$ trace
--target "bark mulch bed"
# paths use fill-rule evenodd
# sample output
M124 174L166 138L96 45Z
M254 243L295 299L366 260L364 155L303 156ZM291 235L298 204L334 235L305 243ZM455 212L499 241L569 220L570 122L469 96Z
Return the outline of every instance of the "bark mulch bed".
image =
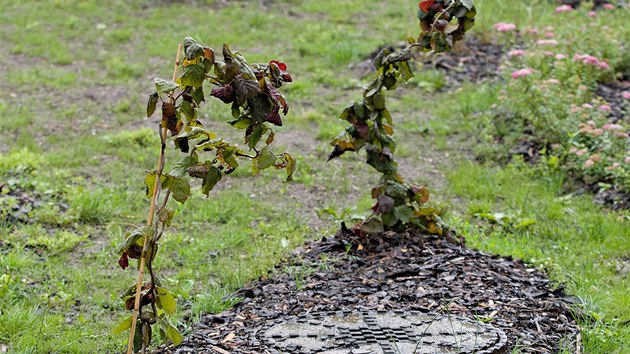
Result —
M289 262L279 265L276 272L238 291L235 295L244 299L238 305L218 315L205 315L181 345L175 348L160 348L160 353L264 353L268 352L255 336L266 321L311 312L346 310L411 310L453 314L485 321L506 332L510 350L518 346L522 353L554 353L565 347L571 352L580 352L579 330L567 304L571 299L563 294L562 288L553 288L544 274L518 260L507 257L499 257L468 249L452 242L461 242L452 237L450 243L445 239L405 232L407 233L389 233L370 238L369 242L340 233L336 237L308 243L295 251Z
M462 43L455 46L453 51L438 54L420 53L420 60L425 68L430 67L447 73L446 78L450 85L457 87L467 82L493 81L499 79L498 69L503 59L504 51L503 46L496 44L483 42L480 38L473 36L468 36Z

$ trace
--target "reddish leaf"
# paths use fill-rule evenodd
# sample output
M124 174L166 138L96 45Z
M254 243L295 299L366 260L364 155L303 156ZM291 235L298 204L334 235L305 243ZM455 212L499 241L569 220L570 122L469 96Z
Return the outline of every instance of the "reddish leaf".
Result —
M273 60L268 64L277 66L280 72L280 78L285 82L292 82L292 78L290 74L286 72L287 68L287 64L274 60Z
M287 65L285 63L277 61L278 60L271 60L269 64L273 64L277 65L280 70L285 71L287 70Z
M235 92L236 100L239 106L243 106L248 99L258 94L260 90L258 81L253 80L244 78L241 74L234 77L232 82Z
M274 86L267 82L265 84L265 90L277 107L282 107L283 109L283 115L287 115L289 108L289 106L284 97Z
M362 122L358 122L357 124L354 124L355 129L356 129L360 139L367 139L369 135L369 126L366 124Z
M265 121L269 122L277 126L282 126L282 122L281 118L279 114L279 106L278 106L273 110L266 116Z
M424 204L428 202L430 198L430 194L428 189L427 188L414 185L413 187L412 185L412 190L415 195L415 199Z
M172 136L178 135L180 129L180 125L177 117L175 105L169 102L164 102L162 105L162 127L166 128L170 131Z
M419 3L419 7L423 12L427 13L433 4L435 0L424 0Z
M124 270L129 266L129 262L128 257L126 252L124 252L118 261L118 263L123 270Z
M231 85L227 84L218 88L212 89L211 93L210 95L219 99L225 103L230 103L234 101L234 91Z
M383 194L379 196L376 211L380 213L385 213L393 211L395 207L395 200L392 198L384 194Z
M282 72L282 80L285 82L290 82L288 83L292 82L292 77L289 73L285 72Z

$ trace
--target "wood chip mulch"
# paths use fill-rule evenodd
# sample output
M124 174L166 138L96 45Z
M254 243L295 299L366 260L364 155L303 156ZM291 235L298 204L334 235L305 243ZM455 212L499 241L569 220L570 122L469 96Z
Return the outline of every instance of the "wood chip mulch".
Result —
M266 353L266 349L256 337L257 331L269 320L311 312L345 310L415 310L454 314L486 321L507 334L510 351L517 347L520 353L555 353L565 349L573 353L581 352L579 330L567 303L576 300L564 295L562 288L554 288L544 274L518 260L490 255L466 248L445 239L412 233L387 233L368 239L359 239L340 232L336 237L308 243L295 251L290 260L277 266L277 270L233 295L243 299L238 305L220 314L204 316L180 346L173 348L160 348L159 353Z

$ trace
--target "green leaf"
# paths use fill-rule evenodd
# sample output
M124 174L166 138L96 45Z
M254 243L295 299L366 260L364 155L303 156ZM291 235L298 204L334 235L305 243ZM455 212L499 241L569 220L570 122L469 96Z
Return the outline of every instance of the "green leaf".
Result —
M339 119L349 121L350 123L350 118L353 112L353 105L351 105L344 108L344 110L340 113L339 118Z
M369 234L382 232L384 231L384 227L382 219L377 215L371 215L370 217L361 224L361 231L362 231Z
M162 332L163 331L165 336L171 340L175 346L180 344L183 338L182 337L177 330L167 319L165 315L161 315L158 319L158 326Z
M258 156L254 161L255 161L259 170L263 170L270 167L274 165L277 159L275 155L275 154L268 149L267 148L263 148L260 152Z
M392 181L388 181L387 184L386 190L386 194L395 199L399 201L405 199L407 195L408 189L403 185L397 182Z
M190 186L186 178L180 177L169 176L170 178L170 182L168 187L171 191L173 197L177 202L183 203L187 200L190 195Z
M155 111L159 98L159 96L157 92L153 92L149 95L149 99L147 105L147 117L151 117Z
M159 78L155 78L154 80L158 94L167 93L171 92L178 88L178 86L176 83Z
M199 64L188 65L188 66L184 67L184 72L180 79L181 85L184 86L201 87L205 79L205 75L204 66Z
M238 119L241 115L240 108L237 102L236 101L232 103L231 109L231 113L233 118Z
M409 62L405 61L398 64L399 67L399 71L402 77L405 81L407 81L414 77L414 75L410 67Z
M149 226L144 226L135 229L127 235L124 244L119 247L118 252L120 254L124 252L128 249L135 244L139 246L144 246L144 237L152 238L154 233L154 229Z
M196 122L197 118L197 112L192 106L190 102L186 101L182 101L181 105L180 103L179 109L180 115L184 114L187 119L185 120L189 123L192 122Z
M194 102L198 105L202 102L206 101L205 100L204 92L203 90L203 86L198 86L200 87L195 88L192 93L191 95L193 99Z
M254 121L251 117L245 116L244 115L235 119L228 121L229 124L238 129L245 129L249 127ZM239 109L239 113L240 115L240 111ZM237 109L238 111L238 106Z
M414 210L409 206L407 205L402 205L398 207L396 207L396 215L399 220L404 223L407 223L412 219Z
M135 331L133 347L134 352L139 352L142 348L144 339L143 336L142 329L142 325L139 321L136 326Z
M157 176L157 171L147 171L147 174L145 178L146 194L146 198L151 198L153 194L154 189Z
M166 208L161 208L158 212L157 216L158 214L159 221L164 223L168 226L170 227L172 219L174 216L175 212L170 210Z
M262 124L256 124L252 129L251 133L247 136L246 137L246 141L250 149L254 149L264 133L264 128Z
M121 322L117 325L115 327L112 332L115 335L123 332L131 328L132 320L132 315Z
M172 341L175 346L179 345L183 340L182 336L181 335L175 327L169 324L167 328L166 333L167 337Z
M166 289L162 287L157 286L156 288L157 292L156 305L160 308L164 310L167 314L171 314L175 313L177 305L177 301L170 292Z
M220 170L215 166L210 166L208 170L208 174L204 177L202 185L202 193L209 197L209 193L220 180L222 178L222 174Z
M232 168L237 168L239 165L238 161L236 160L236 156L235 152L241 150L236 149L233 151L224 150L222 153L222 157L225 163L226 163Z
M368 96L368 100L369 100L371 105L374 110L381 110L385 108L385 99L384 95L380 92L377 93L371 96Z
M466 18L463 23L464 30L467 31L471 29L474 25L474 19L472 19Z
M203 55L204 52L203 47L198 44L194 39L190 37L186 37L183 42L184 51L185 55L188 60L194 60Z
M396 162L373 145L369 144L366 146L367 158L366 162L371 166L381 173L390 174L395 172L397 168L396 166Z
M474 7L474 1L472 0L460 0L461 4L467 8L468 10L472 10Z
M283 159L286 165L287 175L286 183L287 182L292 181L292 177L295 172L297 168L296 160L291 156L289 154L285 153L283 157Z
M170 173L172 176L177 177L182 177L186 175L187 173L187 169L192 166L196 165L198 162L198 158L196 154L193 156L186 156L178 161L173 168Z
M385 226L390 227L394 226L398 223L399 219L396 210L394 209L393 211L381 214L382 221L384 225Z

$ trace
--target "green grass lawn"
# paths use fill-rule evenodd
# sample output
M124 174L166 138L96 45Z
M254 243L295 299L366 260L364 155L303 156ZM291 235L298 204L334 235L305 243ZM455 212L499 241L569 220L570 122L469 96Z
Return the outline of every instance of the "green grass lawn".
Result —
M275 143L300 159L294 183L283 183L282 176L268 171L252 178L245 169L223 179L207 200L195 185L192 198L179 211L164 239L155 268L178 299L178 324L186 332L201 313L221 311L232 303L225 297L248 281L266 274L304 240L330 235L339 223L317 209L330 209L342 216L367 215L371 202L368 189L378 178L356 155L325 163L330 148L328 141L346 126L336 117L343 107L360 96L362 79L356 65L381 46L402 43L406 37L417 35L417 1L272 1L262 10L257 1L112 1L54 1L0 1L0 185L4 185L0 199L0 347L16 353L54 353L121 352L125 346L127 335L111 335L112 327L128 315L118 297L135 281L134 269L120 270L116 250L128 231L144 223L148 207L143 184L145 171L155 168L159 145L156 120L144 119L146 99L156 77L170 78L178 42L188 35L216 49L226 42L256 63L277 59L287 63L295 82L284 90L292 109L278 130ZM399 120L399 155L405 179L428 185L437 201L449 209L448 222L468 238L470 246L490 252L516 256L545 269L555 283L565 285L568 293L583 300L580 310L585 353L626 353L630 346L629 277L620 271L630 260L629 212L614 212L595 205L589 196L566 193L564 174L515 162L510 165L480 164L468 158L474 149L470 142L482 122L471 119L497 102L497 88L487 84L460 87L455 104L433 104L453 97L451 93L434 93L445 83L442 74L418 68L410 84L389 95L391 111ZM517 1L513 6L498 0L479 0L477 26L472 34L493 41L493 23L512 20L523 26L581 26L581 22L559 23L547 1ZM241 138L225 123L231 112L209 98L201 117L205 124L236 142ZM611 23L620 23L627 9L609 14ZM505 214L505 222L494 224L488 215ZM167 170L178 157L169 148Z

